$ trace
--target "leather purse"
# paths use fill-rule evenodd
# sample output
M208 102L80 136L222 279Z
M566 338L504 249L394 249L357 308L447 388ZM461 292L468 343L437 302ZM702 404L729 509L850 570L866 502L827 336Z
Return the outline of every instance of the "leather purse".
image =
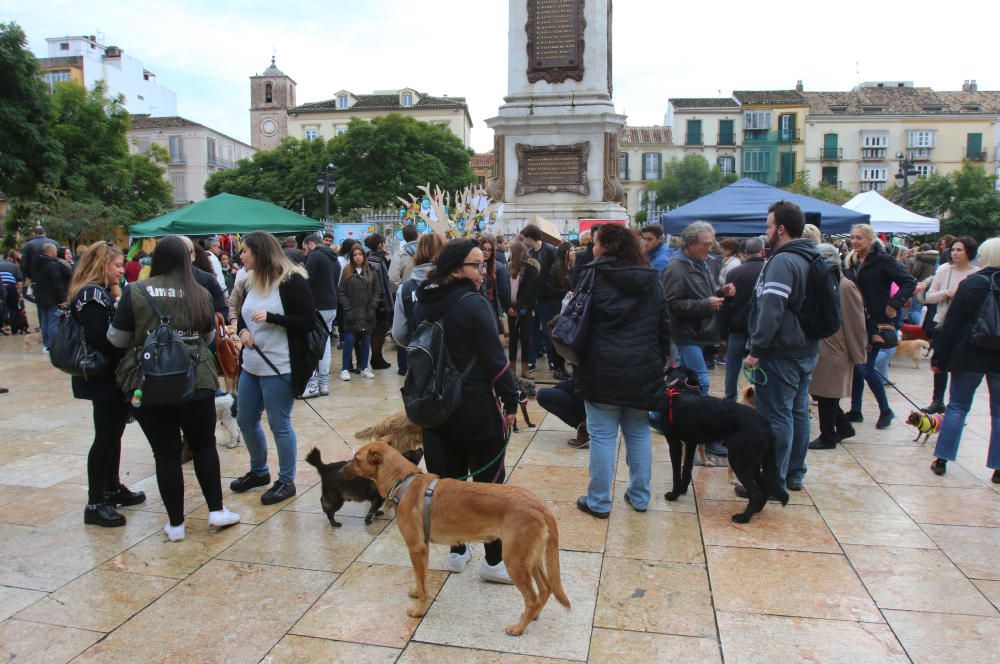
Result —
M579 366L580 360L586 349L589 331L592 302L592 292L595 272L592 268L586 272L582 281L563 311L559 316L551 334L551 338L556 350L567 362Z

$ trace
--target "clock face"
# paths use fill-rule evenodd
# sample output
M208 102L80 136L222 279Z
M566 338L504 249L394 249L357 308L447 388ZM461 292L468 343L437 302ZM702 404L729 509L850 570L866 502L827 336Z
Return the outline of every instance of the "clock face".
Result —
M261 129L265 134L269 135L273 135L277 130L277 126L273 119L268 118L264 120L261 124Z

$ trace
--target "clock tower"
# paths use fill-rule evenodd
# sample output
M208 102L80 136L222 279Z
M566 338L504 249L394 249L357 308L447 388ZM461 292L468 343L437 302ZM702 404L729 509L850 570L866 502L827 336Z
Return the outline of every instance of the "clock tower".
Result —
M295 98L296 82L276 67L273 55L270 66L261 74L250 77L251 93L251 145L258 150L270 150L276 148L281 141L288 136L288 121L287 110L296 105Z

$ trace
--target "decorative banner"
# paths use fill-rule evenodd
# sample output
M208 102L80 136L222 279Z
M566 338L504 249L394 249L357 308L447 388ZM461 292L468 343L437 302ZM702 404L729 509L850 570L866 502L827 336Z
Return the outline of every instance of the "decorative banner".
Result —
M372 232L373 227L363 223L354 223L352 224L344 223L333 224L333 229L334 243L338 245L342 244L345 239L353 239L362 242L366 236Z
M397 229L395 232L396 239L400 242L402 242L404 238L403 237L402 229Z
M427 228L427 224L422 219L418 219L415 225L418 232L422 233L426 232Z

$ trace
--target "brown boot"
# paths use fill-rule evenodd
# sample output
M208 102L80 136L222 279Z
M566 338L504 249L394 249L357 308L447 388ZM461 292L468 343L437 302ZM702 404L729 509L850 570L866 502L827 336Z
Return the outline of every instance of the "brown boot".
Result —
M589 448L590 437L586 427L586 421L577 426L577 436L574 438L567 441L568 445L576 449L585 449Z

